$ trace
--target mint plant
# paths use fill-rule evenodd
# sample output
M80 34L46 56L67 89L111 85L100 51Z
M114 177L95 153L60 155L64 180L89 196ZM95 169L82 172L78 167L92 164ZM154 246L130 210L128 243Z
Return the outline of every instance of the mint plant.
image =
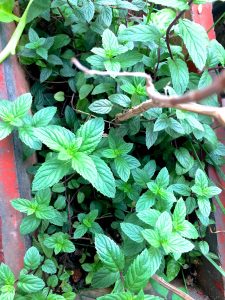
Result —
M14 132L23 141L26 158L37 149L37 163L28 170L34 177L32 184L32 199L12 199L12 204L15 209L25 214L20 227L21 234L32 234L33 245L25 255L25 267L17 279L5 264L0 265L0 297L12 299L24 299L73 300L77 292L90 286L97 288L111 288L112 292L97 299L158 300L164 298L146 294L145 289L149 281L161 296L165 298L168 292L161 292L160 285L170 289L168 283L182 273L201 263L201 255L205 256L223 276L224 272L217 264L218 257L209 251L209 245L204 240L208 226L214 223L212 213L215 209L211 197L215 198L224 213L224 208L218 196L221 191L208 177L206 172L208 165L212 165L220 175L224 176L223 171L225 148L212 129L212 116L224 124L223 109L219 105L209 69L224 66L225 50L216 40L210 41L204 28L184 16L184 11L189 9L192 3L203 4L207 2L203 0L188 1L184 0L120 1L89 1L57 0L40 3L34 0L31 8L27 14L27 25L18 47L18 57L31 75L31 94L23 94L14 101L0 100L0 140ZM175 289L180 298L191 299L186 293ZM202 100L202 89L210 90ZM23 1L22 6L26 7L28 1ZM193 64L199 71L193 72ZM203 100L199 104L190 102ZM218 81L224 79L220 74ZM179 103L180 98L186 101Z
M0 277L1 297L7 299L14 299L16 290L16 297L24 300L24 295L26 295L26 299L31 299L34 297L40 299L49 299L47 300L56 299L73 299L76 295L73 293L66 293L64 294L66 298L53 293L50 285L46 286L43 280L39 276L35 274L42 264L43 258L36 247L32 247L27 250L24 259L24 269L22 269L17 280L15 276L9 267L3 263L1 263L0 268ZM44 265L42 266L46 265L46 261ZM45 268L42 269L46 270Z

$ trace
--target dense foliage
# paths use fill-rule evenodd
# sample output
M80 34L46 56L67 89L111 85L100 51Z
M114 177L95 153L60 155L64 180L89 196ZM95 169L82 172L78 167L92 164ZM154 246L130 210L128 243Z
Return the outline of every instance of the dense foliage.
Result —
M215 255L209 252L207 243L203 241L208 226L214 223L209 214L215 209L210 199L215 196L219 203L218 194L222 191L207 177L206 170L208 164L214 165L219 172L224 162L225 147L217 138L211 126L212 121L209 117L179 110L158 108L150 109L141 115L120 124L114 123L115 115L147 100L145 80L137 77L87 76L72 66L71 57L78 57L84 64L93 69L115 71L125 70L134 71L144 71L152 75L157 90L166 94L182 94L187 90L201 88L210 84L211 80L208 69L225 63L225 49L215 40L209 41L205 29L182 16L171 29L168 36L168 28L180 10L189 10L187 0L152 0L148 2L140 0L127 1L117 0L46 0L33 2L28 15L28 25L18 48L18 53L21 64L25 65L32 84L31 93L20 96L15 102L0 100L0 139L4 138L16 129L23 144L26 158L38 149L38 163L28 170L34 175L32 187L33 199L13 199L12 204L15 209L25 214L20 229L23 235L38 232L33 237L33 247L29 248L24 259L24 268L17 279L5 264L0 264L0 299L21 299L73 300L77 291L83 286L91 286L97 288L114 286L112 294L97 298L103 300L156 300L160 297L145 295L143 290L155 272L168 281L173 280L179 273L191 266L202 253L210 259L216 259ZM204 100L202 104L218 106L217 97L213 96ZM21 1L21 6L25 8L28 1ZM83 274L74 280L77 271ZM193 3L204 3L204 0L197 0ZM32 107L33 115L28 112ZM151 279L153 286L158 285ZM201 72L196 72L194 66Z

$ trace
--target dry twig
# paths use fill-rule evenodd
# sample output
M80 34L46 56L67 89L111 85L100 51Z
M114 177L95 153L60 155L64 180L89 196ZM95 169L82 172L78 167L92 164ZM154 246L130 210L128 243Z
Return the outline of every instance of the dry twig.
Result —
M194 298L193 298L184 292L167 282L162 278L155 274L155 275L152 276L152 278L166 288L179 296L185 300L194 300Z
M160 93L156 91L150 75L143 72L121 72L107 71L91 70L82 65L76 58L73 58L72 61L76 67L88 75L113 76L137 77L141 77L146 79L146 89L148 96L150 100L145 101L139 105L134 107L123 113L118 114L115 119L117 123L118 122L124 121L143 113L149 109L155 107L174 108L193 112L209 116L218 120L221 124L225 126L225 107L217 107L201 105L196 103L214 94L218 94L222 92L225 88L225 71L221 72L221 73L213 83L207 87L199 90L190 91L181 96L177 95L167 96Z
M173 59L173 56L170 45L170 33L173 27L183 15L186 11L187 10L182 10L175 18L172 22L168 27L166 33L166 42L169 54L172 59ZM188 3L189 6L191 6L194 1L195 0L190 0Z

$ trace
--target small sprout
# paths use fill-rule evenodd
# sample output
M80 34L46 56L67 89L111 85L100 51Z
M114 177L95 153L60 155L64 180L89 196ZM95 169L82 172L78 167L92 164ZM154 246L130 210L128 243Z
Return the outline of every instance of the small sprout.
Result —
M55 94L54 95L54 99L59 102L63 102L65 99L65 95L63 91L60 91Z

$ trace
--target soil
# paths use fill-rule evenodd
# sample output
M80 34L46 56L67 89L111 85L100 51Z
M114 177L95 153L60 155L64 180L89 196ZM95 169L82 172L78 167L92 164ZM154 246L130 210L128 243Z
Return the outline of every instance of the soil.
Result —
M99 289L97 290L92 290L82 291L78 296L76 299L77 300L91 300L95 299L100 296L103 295L104 295L111 291L108 289ZM210 298L204 294L204 293L197 285L193 285L195 286L188 287L188 294L196 300L210 300ZM178 288L183 286L183 284L182 280L178 279L177 279L171 283ZM150 285L146 288L145 292L148 294L155 294ZM172 295L170 293L169 296L168 295L167 300L171 300L172 299Z

